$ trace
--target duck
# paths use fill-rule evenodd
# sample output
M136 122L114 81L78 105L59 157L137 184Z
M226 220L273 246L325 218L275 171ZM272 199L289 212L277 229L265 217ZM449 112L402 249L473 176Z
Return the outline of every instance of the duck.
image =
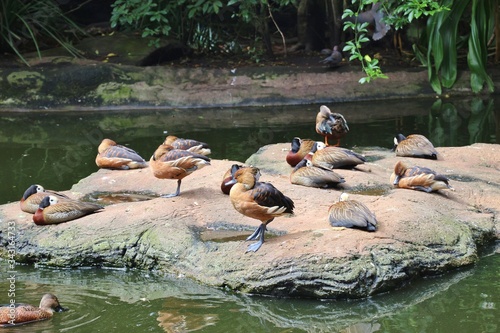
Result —
M336 186L341 183L345 183L345 179L343 177L332 170L314 166L311 161L305 158L300 162L298 163L292 171L290 175L290 181L292 184L318 188L331 188Z
M355 200L350 200L348 194L344 192L340 195L339 201L333 204L329 208L329 222L333 228L351 228L360 229L371 232L376 231L377 225L377 220L375 215L366 205L359 201Z
M64 194L60 193L50 190L44 189L44 187L38 184L34 184L29 186L25 192L20 200L20 206L21 210L27 213L34 214L37 210L42 199L49 195L53 195L63 200L66 199L71 199Z
M437 191L443 189L448 189L453 191L455 189L449 184L449 180L446 176L439 174L431 169L426 167L414 166L404 161L397 161L394 167L394 170L390 178L391 183L396 187L417 190L423 191L428 193Z
M234 176L236 172L240 169L246 167L240 164L233 164L226 172L223 177L223 179L221 183L221 190L224 194L229 195L230 191L231 187L232 189L233 184L231 184L227 185L227 183L234 179Z
M298 137L294 137L291 142L291 147L290 151L286 154L286 161L290 166L294 167L310 152L314 145L315 141L310 139L302 139Z
M328 146L328 139L330 138L338 141L335 146L340 146L340 139L348 133L349 128L345 119L344 116L339 113L332 113L328 107L324 105L322 105L317 115L316 120L316 132L324 137L325 145Z
M260 170L255 167L248 167L237 170L233 180L228 183L235 183L230 191L230 199L233 206L240 214L261 221L261 223L247 239L247 241L259 239L258 241L248 246L246 252L255 252L259 250L264 242L264 236L267 229L267 225L273 221L276 217L293 215L294 205L293 200L285 195L270 183L257 181L260 176Z
M99 168L115 169L124 170L144 168L148 166L145 160L134 150L118 144L110 139L104 138L98 147L98 153L95 160L96 164Z
M48 225L61 223L76 219L103 209L103 207L97 204L70 199L61 200L57 197L53 195L49 195L42 200L37 210L33 216L33 220L36 225Z
M319 62L326 64L331 68L333 68L338 67L341 62L342 62L343 56L341 52L339 50L339 46L335 45L332 50L328 57Z
M310 159L313 165L319 167L327 169L348 168L355 168L357 165L366 163L366 159L364 156L349 149L335 146L326 146L321 142L316 142L306 158Z
M175 193L160 196L164 198L169 198L179 196L182 179L196 171L210 164L210 159L204 155L191 152L186 150L176 149L170 145L161 144L153 154L150 160L150 166L155 177L161 179L177 179L177 188Z
M396 156L405 157L425 158L430 159L436 160L438 157L438 153L431 142L424 136L419 134L411 134L406 137L402 134L397 134L394 138L394 145L392 150L396 152Z
M49 319L53 316L54 312L58 312L67 311L60 304L58 299L54 294L48 293L42 296L39 307L27 304L21 303L20 304L12 303L8 306L4 306L0 307L0 327L7 327L30 323L39 321Z
M162 144L170 145L177 149L185 150L199 154L207 156L207 155L211 154L211 150L208 144L206 143L191 139L177 138L179 137L172 135L168 135Z

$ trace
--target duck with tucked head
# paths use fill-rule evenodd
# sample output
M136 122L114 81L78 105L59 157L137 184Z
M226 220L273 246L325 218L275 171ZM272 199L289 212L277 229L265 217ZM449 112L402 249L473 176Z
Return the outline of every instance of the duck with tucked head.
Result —
M429 168L425 167L414 166L406 162L398 161L394 167L394 171L391 175L390 180L392 184L396 187L417 190L428 192L428 193L444 189L454 190L452 186L449 185L449 179L445 176L437 173Z
M248 217L256 219L261 221L261 225L246 239L251 240L259 239L256 243L249 245L246 252L257 252L264 242L264 235L268 224L273 221L275 217L289 215L293 214L294 202L277 189L272 184L265 182L257 182L260 172L258 168L252 167L247 167L239 170L235 173L234 180L230 181L233 185L230 192L230 199L233 206L238 212Z
M24 193L20 201L20 207L22 211L33 214L37 211L40 203L45 197L49 195L53 195L57 197L61 200L70 199L69 197L61 193L49 190L44 189L44 187L38 184L34 184L29 187Z
M180 195L180 190L182 179L196 171L210 164L210 159L204 155L198 154L185 150L175 149L174 146L162 144L157 149L150 159L150 165L155 177L161 179L177 179L177 188L175 193L163 195L160 197L167 198L174 197Z
M375 214L370 211L368 207L361 202L356 200L349 200L349 197L347 193L342 193L340 197L339 201L330 206L329 211L329 221L333 228L354 228L369 231L375 231L377 226L377 220Z
M290 166L294 167L310 152L314 145L315 141L308 139L302 139L298 137L294 137L291 143L291 148L286 157L286 161Z
M419 134L411 134L406 137L401 134L397 134L394 139L394 145L392 150L396 152L396 156L407 157L411 157L432 159L436 160L438 156L438 153L431 142L424 136Z
M170 145L176 149L186 150L195 153L203 155L207 155L211 154L211 150L207 143L202 142L192 139L188 139L180 138L176 137L178 136L168 135L163 143L164 145Z
M324 105L322 105L317 115L316 120L316 132L324 137L325 141L325 145L329 146L328 139L332 139L337 140L336 146L340 146L340 139L348 133L349 128L345 119L340 113L332 113L328 107Z
M318 142L312 147L310 154L306 157L310 159L313 165L319 167L327 169L348 168L355 168L357 165L366 163L366 159L364 156L353 151L345 148L333 146L325 146L322 142Z
M123 170L143 168L147 167L146 161L135 151L127 147L117 144L114 140L104 138L98 148L98 153L95 160L96 164L99 168L118 169Z
M290 174L290 180L292 184L318 188L331 188L336 187L338 184L346 182L343 177L332 170L314 166L311 161L306 158L304 158L301 162L297 164Z
M9 306L4 306L0 307L0 327L7 327L31 323L43 320L49 319L53 316L54 312L60 312L68 310L63 308L62 308L56 296L52 294L48 293L43 295L39 307L27 304L16 304L14 303Z
M42 200L36 212L34 213L33 218L34 223L38 225L46 225L62 223L96 212L104 208L101 206L93 203L70 199L60 200L57 196L49 195Z

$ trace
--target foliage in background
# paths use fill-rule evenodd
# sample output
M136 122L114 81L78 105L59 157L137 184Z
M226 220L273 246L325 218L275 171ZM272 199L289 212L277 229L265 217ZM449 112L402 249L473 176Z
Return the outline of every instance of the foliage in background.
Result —
M63 13L56 2L51 0L2 0L0 3L0 51L5 52L10 52L16 54L21 61L28 65L25 57L23 57L22 52L27 51L35 51L40 58L41 56L41 50L45 48L60 45L75 57L79 55L77 50L73 47L69 38L77 36L84 33L78 26Z
M110 24L114 28L126 29L142 32L142 37L152 37L150 44L158 47L162 38L171 37L180 40L200 52L219 52L228 53L240 51L242 45L236 45L235 40L247 39L250 43L260 40L258 28L260 22L269 20L269 17L262 17L260 8L266 8L266 14L270 5L267 0L175 0L171 1L165 0L115 0ZM273 2L273 10L278 10L296 0L279 0Z

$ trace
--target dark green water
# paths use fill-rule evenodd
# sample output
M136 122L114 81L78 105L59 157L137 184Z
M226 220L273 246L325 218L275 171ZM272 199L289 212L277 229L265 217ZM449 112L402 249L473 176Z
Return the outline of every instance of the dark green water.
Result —
M68 312L58 313L50 320L22 327L3 329L3 332L83 332L256 332L390 332L498 332L500 328L500 243L493 255L494 247L474 266L452 272L442 276L414 281L410 287L362 300L350 301L325 301L278 299L247 296L201 286L180 277L160 276L153 272L122 271L99 269L54 270L46 268L17 267L16 300L38 304L41 293L52 292L57 295L63 307L69 308ZM0 283L0 290L7 290L8 285L4 278ZM9 300L3 291L0 297L2 303ZM0 267L4 272L7 266L0 263Z
M55 316L52 320L23 327L4 329L7 332L307 332L500 332L500 257L497 245L474 266L437 277L414 281L400 290L358 301L331 301L293 300L253 297L201 286L182 278L159 275L154 272L121 271L101 269L84 269L72 270L26 267L18 267L16 275L16 301L38 303L42 293L54 292L69 311ZM101 138L107 137L135 149L147 160L166 135L164 131L182 137L193 138L210 143L213 158L243 161L263 145L280 142L289 142L295 136L322 139L314 132L314 119L320 105L212 110L73 111L69 112L1 113L0 121L1 173L0 204L19 200L28 185L37 183L54 190L68 190L74 183L98 170L94 161ZM390 149L394 135L400 132L404 134L418 133L426 135L436 146L463 146L477 142L500 143L500 112L494 109L500 101L474 99L438 101L434 100L372 102L335 105L332 109L343 114L349 123L350 133L340 144L345 147L377 146ZM7 303L6 263L1 263L0 303Z

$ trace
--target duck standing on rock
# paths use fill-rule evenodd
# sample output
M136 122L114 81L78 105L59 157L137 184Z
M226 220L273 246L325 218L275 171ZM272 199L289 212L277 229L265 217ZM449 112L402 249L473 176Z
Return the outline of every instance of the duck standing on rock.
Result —
M362 229L368 231L375 231L377 226L377 220L375 214L370 211L366 205L359 201L355 200L349 200L349 197L347 193L342 193L340 197L339 201L330 206L329 211L329 221L333 228L351 228Z
M394 167L394 171L391 175L390 180L392 184L396 187L417 190L424 191L429 193L443 189L447 189L454 190L453 187L449 185L449 179L445 176L437 173L429 168L425 167L413 166L406 162L398 161Z
M150 160L150 166L155 177L161 179L177 179L177 188L175 193L160 196L166 198L174 197L180 195L181 180L196 171L210 164L210 159L203 155L194 153L186 150L176 149L173 146L162 144L157 149L152 156Z
M314 145L315 141L308 139L302 139L298 137L293 137L291 144L291 150L287 153L286 158L287 163L291 166L294 167L310 152Z
M394 139L394 146L392 150L396 152L396 156L405 157L411 157L432 159L437 160L438 153L431 142L424 136L419 134L411 134L406 137L402 134L397 134Z
M345 119L340 113L332 113L328 107L324 105L322 105L316 117L316 132L324 137L325 141L325 145L329 146L328 139L332 139L337 140L336 146L340 146L340 139L348 133L349 128Z
M43 186L36 184L29 186L24 193L20 201L20 206L22 211L33 214L37 211L41 202L46 196L50 195L54 195L62 200L66 199L70 199L69 197L61 193L56 192L51 190L46 190Z
M236 210L245 216L260 220L261 224L246 240L252 240L259 239L258 242L249 245L246 252L257 252L264 242L264 235L268 224L273 221L275 217L289 215L293 214L294 202L277 189L272 184L265 182L257 182L260 172L258 168L252 167L239 169L235 174L234 179L229 182L234 184L230 192L230 200Z
M49 195L42 200L37 211L34 213L33 218L34 223L38 225L45 225L56 224L69 221L95 212L104 208L103 207L93 203L70 199L60 200L55 196Z
M146 161L135 151L127 147L117 144L114 140L104 138L98 148L98 153L96 157L96 164L99 168L118 169L123 170L143 168L147 167Z
M48 293L43 295L39 307L23 303L15 304L15 307L5 306L0 307L0 327L10 327L39 321L49 319L53 316L54 312L59 312L66 311L66 309L62 308L56 296L52 294Z
M167 145L171 145L175 149L186 150L195 153L203 155L207 155L211 154L211 150L207 143L201 142L193 139L189 139L179 138L176 136L170 135L166 137L166 138L163 144Z

